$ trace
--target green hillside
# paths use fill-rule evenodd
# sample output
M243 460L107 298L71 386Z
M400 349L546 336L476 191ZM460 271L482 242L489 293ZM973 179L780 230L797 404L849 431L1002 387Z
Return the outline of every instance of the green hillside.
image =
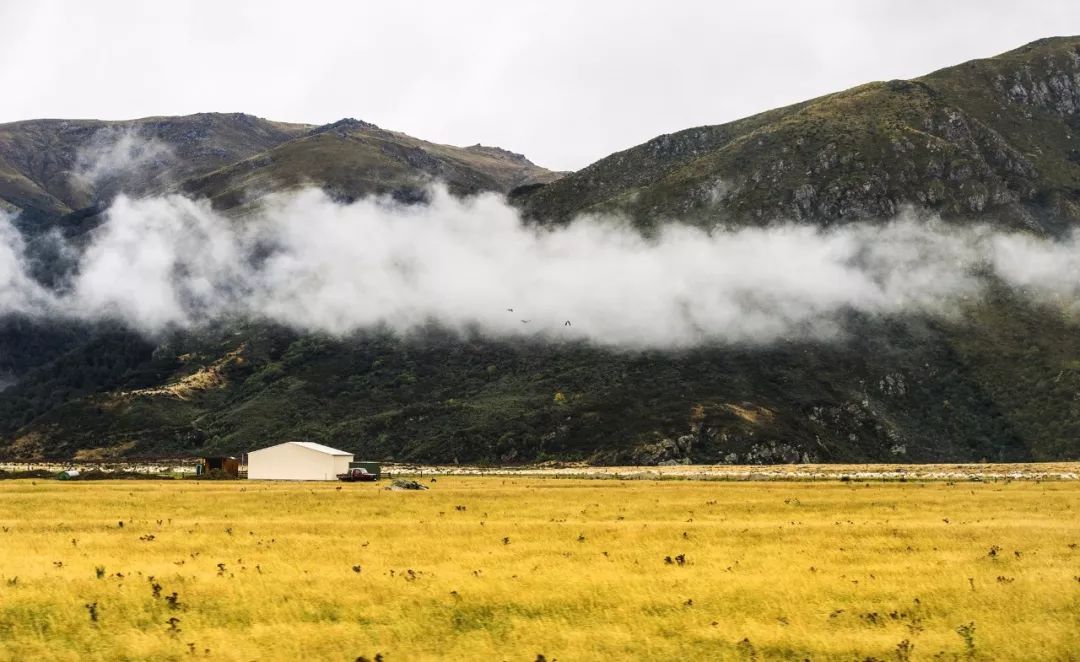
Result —
M407 200L421 195L426 185L435 180L442 181L459 194L493 191L506 192L518 186L556 181L560 175L534 165L523 156L496 148L477 146L462 148L430 143L396 132L387 131L359 120L343 120L314 130L296 139L200 177L189 179L180 188L189 195L208 198L219 208L232 208L266 193L316 185L340 200L353 200L371 194L392 194Z

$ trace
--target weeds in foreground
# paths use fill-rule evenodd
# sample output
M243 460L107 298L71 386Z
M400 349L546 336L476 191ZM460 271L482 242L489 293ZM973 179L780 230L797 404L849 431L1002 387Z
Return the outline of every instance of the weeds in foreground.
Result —
M915 647L909 640L905 639L898 643L896 647L895 656L898 662L910 662L914 651Z
M963 640L964 644L966 657L970 660L974 660L976 655L975 638L976 627L974 622L960 625L956 629L957 634L959 634Z

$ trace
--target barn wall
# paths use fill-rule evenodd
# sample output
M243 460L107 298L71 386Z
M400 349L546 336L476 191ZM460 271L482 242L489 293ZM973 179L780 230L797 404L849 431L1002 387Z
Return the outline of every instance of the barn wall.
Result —
M335 471L334 475L340 474L348 472L350 463L353 459L353 456L334 456L335 467Z
M335 480L338 473L345 473L352 456L336 456L289 444L284 444L248 453L248 479L284 480Z

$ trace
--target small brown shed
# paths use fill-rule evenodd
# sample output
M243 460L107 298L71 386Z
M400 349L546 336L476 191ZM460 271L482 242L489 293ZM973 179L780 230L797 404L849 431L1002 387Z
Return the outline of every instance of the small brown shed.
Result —
M203 457L199 465L197 465L197 475L203 476L208 475L215 471L221 472L234 478L239 477L239 471L240 463L237 458L229 456L216 456L214 457Z

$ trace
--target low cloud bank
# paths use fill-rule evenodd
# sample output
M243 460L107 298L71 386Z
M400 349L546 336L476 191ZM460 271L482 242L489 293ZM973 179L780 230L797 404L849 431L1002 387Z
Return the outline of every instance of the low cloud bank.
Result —
M454 330L502 337L525 336L589 341L604 346L675 348L713 342L766 343L787 338L829 338L841 335L843 313L952 315L961 303L982 296L991 276L1040 300L1072 308L1080 295L1080 252L1077 237L1059 241L901 217L884 224L858 224L827 230L798 225L711 232L674 223L650 239L618 220L587 218L553 230L524 225L515 210L494 194L460 200L435 187L429 205L405 206L374 198L342 206L315 189L268 198L258 212L240 219L225 217L201 202L177 196L116 200L78 260L77 270L59 291L47 289L28 276L25 246L8 221L0 222L0 312L92 320L116 318L149 335L219 319L262 319L305 330L341 335L381 326L404 333L432 323Z

